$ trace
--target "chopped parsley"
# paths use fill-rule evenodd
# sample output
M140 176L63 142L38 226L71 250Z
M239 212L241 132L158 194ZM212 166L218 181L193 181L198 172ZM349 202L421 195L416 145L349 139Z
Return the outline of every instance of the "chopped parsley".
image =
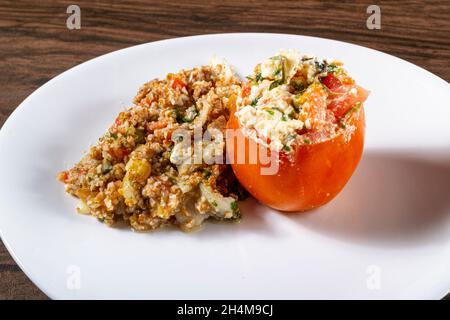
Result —
M282 74L282 68L278 68L274 73L273 76L275 76L275 77Z
M284 145L286 146L283 146L283 150L287 152L290 152L291 151L291 147L287 146L289 145Z
M274 111L269 109L267 109L266 112L267 112L271 115L274 115Z
M257 104L260 98L256 98L251 101L251 106L255 107Z
M189 123L193 121L197 115L198 113L199 112L195 109L187 115L185 116L182 115L179 109L175 109L174 112L176 116L176 119L178 123Z
M203 174L203 175L207 180L211 175L212 174L211 170L207 169L204 169Z
M338 68L336 64L332 63L333 64L329 64L326 69L327 72L335 72L337 69Z
M362 104L361 102L357 102L356 104L345 113L344 118L347 117L354 112L358 112L360 109Z
M345 122L345 118L346 120L351 114L355 112L359 112L362 104L361 102L357 102L355 105L346 112L340 122L340 124L341 128L345 129L347 126Z
M261 73L257 73L255 77L256 78L249 77L251 76L246 76L246 80L247 79L251 81L255 84L257 84L263 79Z
M277 87L283 83L283 81L281 80L274 80L269 87L269 90L271 90Z
M233 213L234 214L239 214L239 210L238 206L237 201L233 201L230 206Z
M310 139L306 138L302 141L306 144L311 144L311 143Z

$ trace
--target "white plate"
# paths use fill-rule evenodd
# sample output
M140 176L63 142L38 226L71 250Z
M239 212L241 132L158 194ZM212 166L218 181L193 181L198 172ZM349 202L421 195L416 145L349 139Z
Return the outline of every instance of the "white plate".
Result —
M400 59L377 51L346 43L310 37L272 34L225 34L182 38L145 44L111 53L82 64L53 79L37 90L22 103L4 125L0 133L0 225L2 239L15 260L36 285L52 298L207 298L211 299L234 298L442 298L450 289L450 134L449 117L450 87L448 83L426 71ZM155 77L163 77L166 73L207 63L213 54L223 57L242 75L249 74L256 63L277 52L279 48L297 48L304 52L341 59L357 81L372 92L366 105L367 129L365 153L359 167L344 191L329 205L306 214L284 215L250 201L241 205L244 216L241 224L210 223L200 232L188 234L168 229L148 234L134 233L127 229L109 229L95 219L75 213L75 200L64 193L63 187L55 178L57 172L70 167L107 128L118 112L127 106L141 84Z

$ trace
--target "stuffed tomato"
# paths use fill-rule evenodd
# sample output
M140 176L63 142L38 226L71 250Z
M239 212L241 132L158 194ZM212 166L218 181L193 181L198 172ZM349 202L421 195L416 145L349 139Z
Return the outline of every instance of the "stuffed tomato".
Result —
M356 84L339 62L325 60L291 51L283 51L256 66L253 73L242 85L239 95L229 100L230 116L227 127L234 133L227 135L227 148L234 172L241 184L258 200L264 204L282 211L303 211L318 207L330 201L341 191L350 178L357 166L363 152L365 125L363 104L369 93ZM273 169L263 172L269 165Z

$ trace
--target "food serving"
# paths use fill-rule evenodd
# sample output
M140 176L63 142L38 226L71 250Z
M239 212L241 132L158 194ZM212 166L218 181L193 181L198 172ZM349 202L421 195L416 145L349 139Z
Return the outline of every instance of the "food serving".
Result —
M229 115L227 107L228 98L237 92L240 83L228 65L215 59L212 64L168 75L164 80L156 79L145 84L139 91L134 99L134 105L127 110L119 114L114 123L82 159L71 169L61 172L58 177L66 186L66 191L80 199L77 212L93 215L110 226L120 220L129 223L134 230L143 231L152 230L166 225L173 224L187 231L198 227L208 218L233 221L239 220L240 212L236 202L240 193L240 187L230 168L225 164L198 162L192 161L193 147L182 140L194 134L195 128L224 132ZM203 144L203 159L213 150L212 156L224 154L225 142Z
M170 74L163 80L156 79L145 84L134 99L134 105L120 114L106 133L74 167L59 174L59 180L66 184L66 191L80 199L78 212L90 214L109 225L121 220L129 223L134 230L145 231L172 224L186 231L196 229L207 219L238 221L241 215L236 202L244 192L242 186L258 200L273 208L284 211L303 211L323 205L335 197L346 184L359 162L363 149L365 128L363 104L369 93L356 84L339 61L322 59L290 50L281 52L256 66L252 75L241 83L226 63L214 59L210 65ZM190 141L200 127L201 132L218 132L219 139ZM276 170L269 174L261 173L268 163L261 161L265 153L276 163ZM226 146L232 164L211 161L224 158ZM201 152L200 161L193 161L200 146ZM249 161L256 154L256 161Z
M227 127L236 131L236 135L226 139L233 160L232 167L240 182L256 199L273 208L284 211L303 211L323 205L335 197L347 182L358 164L363 150L365 125L363 104L369 93L356 84L339 61L322 59L309 55L304 55L295 50L281 52L256 66L253 73L243 84L235 102ZM261 155L261 149L276 156L277 170L274 174L262 174L261 169L265 166L260 157L254 163L248 160L252 157L251 150L258 150ZM236 161L239 153L245 153L245 162ZM241 137L246 143L234 146Z

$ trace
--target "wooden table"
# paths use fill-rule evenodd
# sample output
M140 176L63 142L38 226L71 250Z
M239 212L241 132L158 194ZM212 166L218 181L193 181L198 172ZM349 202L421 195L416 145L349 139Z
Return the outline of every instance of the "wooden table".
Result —
M347 41L383 51L395 55L418 65L450 81L450 1L393 1L371 1L355 4L350 1L261 1L217 0L184 2L172 1L116 1L109 3L105 1L10 1L0 0L0 126L19 104L38 87L67 69L94 57L119 49L138 44L163 39L207 33L246 32L270 32L309 35ZM27 279L0 242L0 299L46 299L45 295ZM66 26L67 8L70 4L77 4L81 9L81 30L68 30ZM381 30L369 30L366 26L367 15L366 10L370 4L377 4L381 9ZM367 67L370 73L371 66L369 61Z

